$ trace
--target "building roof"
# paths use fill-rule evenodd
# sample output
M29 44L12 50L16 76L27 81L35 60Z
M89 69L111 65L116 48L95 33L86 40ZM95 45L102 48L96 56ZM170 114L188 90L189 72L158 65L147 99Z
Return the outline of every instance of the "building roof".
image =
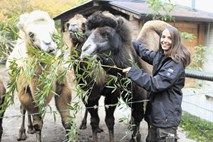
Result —
M147 14L152 14L150 10L149 5L142 0L100 0L94 0L72 8L54 17L54 20L62 19L62 17L77 14L75 13L80 13L86 15L90 15L88 14L98 10L109 10L109 8L114 10L133 15L136 18L141 19L145 17L148 17ZM171 16L173 16L175 20L193 21L204 22L213 22L213 16L209 13L192 9L188 7L179 6L177 5L171 13Z
M173 10L171 13L171 14L176 20L180 20L193 21L199 21L208 22L212 21L213 23L213 16L212 16L208 13L196 10L190 9L192 8L177 5ZM143 2L137 2L127 1L123 2L119 1L112 1L108 3L113 6L120 7L120 8L131 12L141 16L142 17L147 15L150 10L147 3Z

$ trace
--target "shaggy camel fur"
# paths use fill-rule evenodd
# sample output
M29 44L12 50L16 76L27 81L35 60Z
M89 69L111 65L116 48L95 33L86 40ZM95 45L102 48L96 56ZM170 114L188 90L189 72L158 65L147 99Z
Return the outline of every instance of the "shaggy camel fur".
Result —
M29 116L32 115L33 121L32 123L33 129L36 133L36 141L41 142L41 134L43 123L42 115L40 112L40 107L45 107L50 102L53 97L55 98L55 105L61 116L62 123L67 133L71 126L69 119L70 114L69 109L69 105L71 102L71 75L68 71L67 73L62 81L57 79L57 76L50 77L52 82L47 84L42 84L39 80L40 76L49 75L52 73L60 74L64 69L63 65L57 66L54 60L48 59L50 64L46 63L41 57L41 54L44 54L45 56L54 57L59 53L56 43L53 41L53 37L56 32L54 21L49 16L47 12L37 10L30 13L26 13L21 15L18 23L19 33L20 38L18 39L17 44L12 52L8 58L6 66L10 75L13 71L11 67L13 61L16 61L16 64L22 69L20 73L17 77L17 91L18 97L21 103L21 112L23 115L22 123L17 140L25 140L27 137L25 131L25 114L27 110ZM36 102L36 99L40 91L44 95L43 91L48 84L51 90L44 96L44 102L38 103L38 98ZM29 69L33 72L29 78ZM39 55L35 53L30 51L38 51ZM42 104L41 106L38 104Z
M6 92L6 91L5 87L1 78L0 79L0 105L2 105L3 104L5 99L4 95ZM5 108L0 107L1 114L0 115L0 142L1 142L1 140L3 132L3 127L2 126L4 114L5 110L2 110Z
M85 25L87 20L84 16L80 14L76 14L75 16L70 19L69 20L69 21L65 23L64 28L65 26L65 31L63 34L63 38L65 43L68 47L72 59L79 59L79 57L81 53L81 48L90 32L91 31L86 30L86 29ZM83 81L85 80L91 84L96 83L92 81L94 79L91 77L85 77L84 73L85 75L84 67L88 66L84 63L81 63L80 66L76 65L74 65L74 70L76 78L77 84L81 84L85 82ZM95 89L95 87L100 88L103 86L103 83L99 83L101 84L97 84L94 86L89 85L86 87L82 87L80 88L91 93L93 93L95 92L91 90L99 90L100 89ZM85 110L85 113L80 126L80 129L86 129L88 112L89 111ZM100 128L99 127L98 132L102 132L104 131ZM83 75L84 77L84 80L83 80L79 78L82 78ZM90 90L92 91L87 91L89 90Z
M122 72L121 69L132 65L132 63L145 70L146 70L141 63L140 60L132 46L131 39L131 34L129 26L128 21L122 17L118 16L118 17L105 16L100 12L96 12L88 18L87 26L94 29L93 31L87 39L82 48L81 58L83 59L85 56L89 56L98 59L104 67L103 67L107 75L112 75L117 77L118 79L107 83L108 86L117 86L117 88L109 87L101 92L105 95L105 105L110 107L105 107L106 114L105 121L109 131L109 136L110 142L114 142L114 113L116 106L112 104L117 104L119 97L122 97L125 102L132 102L137 101L138 103L128 104L131 108L132 112L132 117L133 123L132 128L133 132L132 135L131 142L141 142L140 129L140 123L144 116L143 106L144 106L143 100L147 98L146 91L134 83L128 84L125 88L121 87L126 83L125 76ZM93 141L97 142L97 127L99 124L99 119L97 109L88 109L91 115L91 125L93 133ZM94 94L89 96L88 102L88 106L98 105L97 103L99 98L96 96L100 96L101 94ZM116 66L118 68L112 68Z

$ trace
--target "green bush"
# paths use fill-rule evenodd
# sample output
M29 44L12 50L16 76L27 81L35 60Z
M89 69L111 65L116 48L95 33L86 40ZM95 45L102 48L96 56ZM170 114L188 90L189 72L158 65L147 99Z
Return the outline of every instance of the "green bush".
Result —
M201 142L213 142L213 123L210 122L202 119L198 117L192 115L184 111L182 119L180 126L183 130L187 132L188 136L189 137L196 140L196 141Z
M18 37L17 33L18 31L16 25L19 15L24 13L26 12L30 12L35 9L38 9L43 10L48 12L51 17L55 16L66 10L67 10L75 6L86 2L90 0L71 0L73 1L67 0L60 0L62 1L54 0L34 0L30 1L22 0L24 1L16 0L4 0L1 2L0 9L0 59L0 63L4 63L12 50L14 46L15 42ZM59 28L58 23L56 23Z
M6 60L8 56L12 50L14 46L15 42L15 41L18 37L17 33L18 31L16 26L17 20L18 18L16 17L12 17L14 18L11 18L4 22L0 22L0 61L1 63L6 61Z

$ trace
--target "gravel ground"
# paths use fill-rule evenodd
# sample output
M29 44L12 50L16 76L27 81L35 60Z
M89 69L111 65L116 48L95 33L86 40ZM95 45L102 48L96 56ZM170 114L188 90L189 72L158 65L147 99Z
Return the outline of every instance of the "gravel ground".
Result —
M21 122L21 118L20 116L21 114L19 110L19 101L17 97L15 95L15 104L7 109L5 113L5 117L3 121L3 126L4 130L2 138L2 142L15 142L17 137ZM64 130L62 126L61 121L59 114L56 114L56 121L54 121L53 113L52 112L51 114L49 109L47 109L47 114L45 115L43 128L42 132L42 136L43 142L63 142L65 134ZM129 108L125 106L120 106L122 107L117 108L115 112L115 117L116 121L115 126L115 141L118 142L128 142L131 136L131 132L126 128L128 127L124 122L120 123L119 122L119 118L129 117L130 112ZM100 127L105 131L98 135L99 141L105 142L109 142L108 131L104 121L105 113L103 107L99 109L100 123ZM88 119L87 129L83 130L79 130L79 142L91 142L92 140L92 133L90 125L89 118ZM180 138L179 142L196 142L192 140L187 138L185 133L179 128L178 131L178 135ZM142 140L145 141L145 138L147 134L147 126L145 121L144 120L141 124L141 128L140 128L142 136ZM5 84L7 83L8 78L6 72L6 70L4 66L0 66L0 71L1 77L2 77ZM78 111L76 122L78 127L79 127L83 116L84 110L83 110L79 112ZM24 141L27 142L35 142L36 138L35 134L28 134L28 138ZM54 105L54 100L52 100L50 104L51 107L53 111L57 111ZM100 103L101 106L103 103L103 99L105 98L101 98Z

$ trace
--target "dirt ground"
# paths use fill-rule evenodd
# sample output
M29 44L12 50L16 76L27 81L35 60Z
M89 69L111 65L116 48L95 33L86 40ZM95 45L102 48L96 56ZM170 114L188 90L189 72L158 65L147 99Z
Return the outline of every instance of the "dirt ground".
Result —
M21 114L19 110L19 101L16 95L15 98L15 104L7 109L5 113L5 117L3 121L3 128L4 130L2 138L2 142L15 142L18 135L18 133L21 123ZM63 142L65 134L64 129L62 126L61 121L59 114L56 114L56 121L54 121L53 113L50 112L50 109L47 109L46 114L44 119L44 123L42 132L42 136L43 142ZM119 118L122 118L127 117L130 115L130 111L128 107L122 106L118 108L117 108L114 114L115 114L115 141L118 142L128 142L131 136L131 132L126 128L128 127L124 122L120 123L119 122ZM100 127L105 131L98 135L99 141L104 142L109 142L108 131L104 121L105 113L104 109L102 106L99 110L100 122ZM79 142L92 142L92 133L90 125L89 118L88 119L87 129L83 130L79 130ZM186 138L186 135L179 127L178 131L178 135L180 138L179 142L196 142L194 141ZM143 142L145 142L145 138L147 134L147 126L145 121L144 120L141 124L141 129L140 127ZM8 78L5 67L4 66L0 66L0 76L2 77L5 84L6 85ZM76 121L78 127L79 127L83 116L84 110L82 110L77 114ZM35 134L27 134L28 136L27 140L24 141L26 142L35 142L36 138ZM57 112L55 107L54 104L54 100L52 100L50 104L51 107L53 112ZM101 106L103 103L103 99L105 98L101 98L100 103Z

